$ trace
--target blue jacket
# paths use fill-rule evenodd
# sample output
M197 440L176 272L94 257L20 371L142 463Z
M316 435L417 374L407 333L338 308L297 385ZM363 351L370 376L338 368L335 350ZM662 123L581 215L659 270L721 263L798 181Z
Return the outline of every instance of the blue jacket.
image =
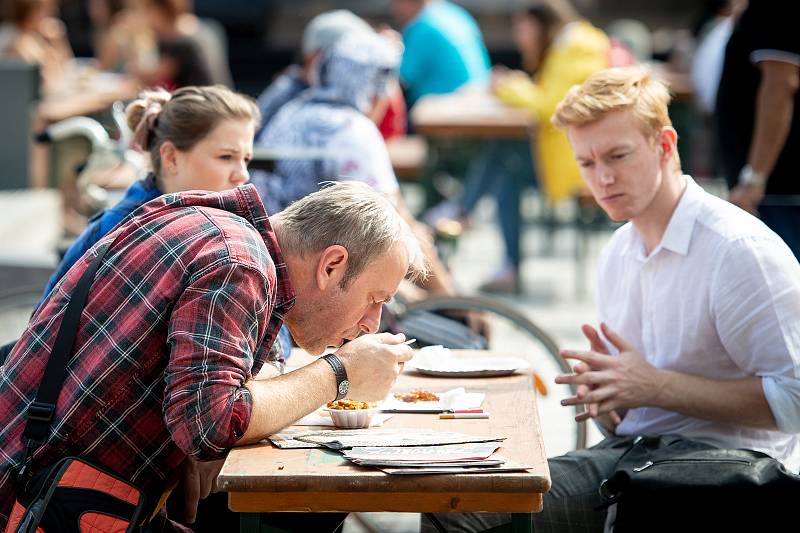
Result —
M145 203L163 194L156 188L155 177L151 174L146 178L135 182L127 189L124 197L115 205L99 213L90 219L88 225L82 233L70 247L65 254L56 270L51 277L45 290L42 298L37 306L49 295L53 288L69 269L82 257L84 253L100 240L132 212Z

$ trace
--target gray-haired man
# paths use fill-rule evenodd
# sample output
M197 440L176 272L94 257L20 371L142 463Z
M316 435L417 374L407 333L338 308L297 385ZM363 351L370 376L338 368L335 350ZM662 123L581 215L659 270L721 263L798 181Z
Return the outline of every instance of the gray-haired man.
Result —
M187 192L162 196L142 206L79 260L44 301L0 370L0 530L6 525L18 488L13 473L25 459L24 416L34 397L66 306L81 276L100 251L107 248L86 302L67 370L69 377L58 397L51 434L33 456L31 471L40 473L65 455L80 456L140 487L152 503L177 482L182 469L189 473L184 483L190 506L211 490L221 460L232 446L256 443L329 401L346 395L366 401L384 398L411 352L401 335L357 335L376 332L383 302L392 297L406 273L423 274L426 269L418 243L389 200L365 185L340 182L296 202L281 214L269 219L254 187L247 186L220 193ZM332 346L336 353L288 374L280 375L280 361L270 361L272 344L284 320L300 346L315 355Z

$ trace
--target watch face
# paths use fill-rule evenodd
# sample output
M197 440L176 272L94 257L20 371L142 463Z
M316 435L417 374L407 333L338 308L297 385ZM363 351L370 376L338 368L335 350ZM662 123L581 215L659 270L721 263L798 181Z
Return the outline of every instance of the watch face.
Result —
M346 395L349 390L349 388L350 384L348 380L343 380L343 381L339 383L338 388L339 395Z

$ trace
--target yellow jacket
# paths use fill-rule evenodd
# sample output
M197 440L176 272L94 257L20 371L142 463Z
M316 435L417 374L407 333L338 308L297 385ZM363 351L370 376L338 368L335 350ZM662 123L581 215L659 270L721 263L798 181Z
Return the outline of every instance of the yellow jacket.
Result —
M495 88L498 98L507 105L525 109L532 113L539 126L534 143L538 179L546 198L551 202L556 202L572 195L584 185L565 133L551 125L550 119L556 107L571 86L581 83L593 73L608 67L609 40L603 32L584 20L567 24L556 37L544 57L534 81L521 72L512 73Z

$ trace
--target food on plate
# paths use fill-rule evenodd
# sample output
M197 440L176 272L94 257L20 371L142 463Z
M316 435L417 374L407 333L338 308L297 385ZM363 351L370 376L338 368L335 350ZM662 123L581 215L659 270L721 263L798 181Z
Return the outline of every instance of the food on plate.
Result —
M333 401L327 403L328 409L345 410L371 409L376 407L376 403L372 402L365 402L357 401L345 398L346 399L342 399Z
M437 395L429 391L419 389L415 389L409 392L399 393L394 394L395 398L403 402L413 403L420 401L438 401L441 399Z

